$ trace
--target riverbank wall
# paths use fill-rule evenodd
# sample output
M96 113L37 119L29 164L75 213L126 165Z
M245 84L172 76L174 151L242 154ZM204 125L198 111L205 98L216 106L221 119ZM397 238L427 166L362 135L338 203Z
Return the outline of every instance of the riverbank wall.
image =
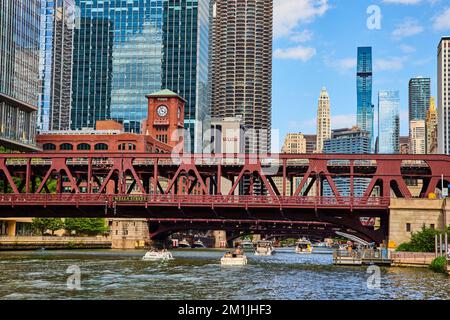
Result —
M393 262L391 266L404 267L429 267L431 263L436 257L435 253L429 253L407 252L391 252L391 258Z
M64 249L112 249L112 240L108 237L59 237L21 236L6 236L4 237L0 237L0 251L25 250L35 250L44 248L49 250Z

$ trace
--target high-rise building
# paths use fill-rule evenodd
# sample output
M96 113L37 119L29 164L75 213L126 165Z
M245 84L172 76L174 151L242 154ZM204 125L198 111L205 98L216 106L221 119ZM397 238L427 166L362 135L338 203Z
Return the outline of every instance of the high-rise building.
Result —
M316 145L317 135L304 135L304 137L306 141L306 153L309 154L315 153L314 152L316 148Z
M378 98L378 153L383 154L395 154L399 153L400 118L399 112L400 108L400 104L399 91L393 91L383 90L379 91Z
M428 111L427 110L426 123L426 150L427 154L433 154L437 152L437 113L436 109L435 100L433 97L430 100L430 107Z
M145 94L163 89L169 89L185 99L185 128L190 131L185 137L185 151L202 150L203 127L209 130L210 106L209 73L210 0L147 0L131 1L75 0L79 10L75 33L74 50L72 129L93 128L97 120L112 119L123 123L126 131L139 133L141 129L141 122L147 117Z
M40 0L0 0L0 146L8 149L21 150L37 150L35 141L36 129L36 121L38 106L39 53L40 17Z
M413 154L426 154L426 136L425 121L423 120L412 120L414 121L410 121L410 153Z
M372 152L371 141L371 137L369 132L360 129L359 127L355 126L356 127L333 130L332 133L331 138L325 141L324 144L323 152L329 154L368 154ZM346 177L335 177L333 180L341 196L350 196L350 179ZM370 181L366 178L362 178L356 177L354 180L354 196L362 197ZM323 192L324 196L332 196L332 190L328 183L324 183Z
M306 141L305 136L301 133L290 133L286 135L284 143L282 147L282 153L297 154L302 154L306 153Z
M410 154L410 137L408 136L400 136L399 141L399 148L400 154Z
M213 5L212 44L212 113L214 118L234 117L238 115L243 116L245 126L255 132L254 139L246 141L246 151L252 153L270 151L271 129L271 93L272 71L272 38L273 0L215 0Z
M372 103L372 85L373 81L372 64L372 47L358 47L357 58L357 125L361 130L368 131L371 136L371 144L373 150L374 136L374 107Z
M448 69L450 65L450 37L443 37L440 42L438 48L438 103L437 107L438 119L438 153L450 155L450 73Z
M425 120L427 112L430 106L431 90L431 79L422 77L416 77L409 80L409 121L421 120Z
M317 132L316 153L322 153L323 149L324 141L331 137L331 131L330 108L330 101L328 93L326 88L322 88L318 103L317 124Z
M41 131L60 130L69 130L70 128L72 85L72 64L73 40L75 21L75 4L74 0L43 0L41 12L41 34L40 43L41 47L40 68L40 89L38 123L38 129Z

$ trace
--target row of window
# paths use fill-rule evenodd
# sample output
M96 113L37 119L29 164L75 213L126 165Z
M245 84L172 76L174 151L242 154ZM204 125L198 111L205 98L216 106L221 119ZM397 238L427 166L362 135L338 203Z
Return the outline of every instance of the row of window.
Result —
M47 151L56 150L57 150L57 146L55 144L51 143L47 143L43 145L43 150ZM98 143L94 145L94 150L108 150L109 148L107 144L103 143ZM59 146L59 150L74 150L74 146L72 144L68 143L64 143ZM91 145L90 145L86 143L81 143L76 146L76 150L91 150Z

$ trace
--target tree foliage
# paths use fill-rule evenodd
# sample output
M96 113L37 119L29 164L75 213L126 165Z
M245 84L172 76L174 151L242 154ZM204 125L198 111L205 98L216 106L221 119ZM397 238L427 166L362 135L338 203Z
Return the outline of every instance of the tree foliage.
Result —
M427 228L426 225L422 226L422 230L418 232L412 233L410 242L403 243L397 247L396 251L413 252L435 252L435 236L443 233L437 230L431 228ZM450 235L450 229L448 226L445 231Z
M50 230L52 234L53 235L55 231L59 230L64 228L64 224L61 218L33 218L32 222L32 226L33 230L43 235L45 234L47 230Z
M73 234L71 233L74 232L78 235L85 235L92 236L100 234L107 232L108 229L105 223L105 219L99 218L67 218L65 220L64 227L69 234Z

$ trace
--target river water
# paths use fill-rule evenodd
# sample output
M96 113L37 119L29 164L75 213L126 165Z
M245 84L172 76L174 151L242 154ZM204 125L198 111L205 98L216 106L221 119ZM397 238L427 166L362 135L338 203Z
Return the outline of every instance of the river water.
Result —
M437 299L450 299L450 278L444 275L434 273L426 269L402 268L381 268L381 286L369 289L367 283L370 276L366 267L341 267L332 265L332 256L323 254L301 255L295 254L292 249L278 251L273 257L257 257L252 254L248 254L249 265L242 267L221 267L220 262L223 251L189 249L172 251L176 260L163 263L141 261L144 251L122 251L110 250L88 251L44 251L22 252L0 252L0 299L309 299ZM80 271L80 288L72 290L67 287L67 279L73 274L65 272L71 266L78 266Z

